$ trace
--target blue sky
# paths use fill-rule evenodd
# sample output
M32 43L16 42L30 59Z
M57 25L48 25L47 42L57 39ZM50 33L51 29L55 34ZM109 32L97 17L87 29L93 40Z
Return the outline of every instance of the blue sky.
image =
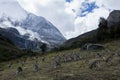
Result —
M93 12L94 9L99 8L96 4L96 2L93 2L89 3L88 0L86 0L80 4L81 6L82 4L83 8L80 8L81 14L77 14L79 15L77 16L84 17L88 14L92 12ZM71 3L72 0L67 0L65 1ZM73 9L72 10L73 12L77 12Z
M81 17L83 17L92 12L93 12L94 9L99 8L96 4L95 2L87 3L89 2L84 2L83 1L82 6L87 7L84 9L80 8L81 10L80 18ZM86 14L84 14L85 12ZM86 12L87 12L88 13L86 13Z
M73 0L66 0L66 2L71 2Z

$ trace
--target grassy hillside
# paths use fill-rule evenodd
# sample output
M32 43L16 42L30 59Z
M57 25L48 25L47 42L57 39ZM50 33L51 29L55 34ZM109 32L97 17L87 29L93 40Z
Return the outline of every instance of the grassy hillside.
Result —
M0 63L0 80L120 80L120 48L119 50L120 44L120 40L115 40L117 41L108 42L110 43L103 44L105 48L105 50L91 51L81 51L80 49L68 50L60 52L52 53L41 56L31 57L22 58L20 59L7 62L4 62ZM64 62L64 56L67 55L67 56L75 54L75 53L79 54L81 58L77 60L71 60L67 62ZM61 65L62 66L57 66L57 68L53 68L51 64L52 58L59 56L59 62ZM24 66L21 68L23 68L23 72L20 74L16 74L17 68L17 67L21 66L21 65L24 60L25 58L26 60ZM92 64L92 63L96 61L99 61L100 65L99 67L91 69L89 68ZM34 64L37 60L39 68L38 72L34 71L33 68L33 62ZM112 59L108 62L106 62L109 56L111 56L112 54ZM11 62L12 64L13 65L9 68L8 66ZM97 54L99 53L102 57L102 58ZM42 59L44 58L45 60Z
M97 29L92 31L91 31L83 34L77 37L67 40L60 48L60 50L73 49L78 48L82 46L86 43L94 43L98 42L96 36L97 38Z
M0 35L0 61L4 61L8 60L13 59L23 54L21 50L20 50L16 47L6 38Z

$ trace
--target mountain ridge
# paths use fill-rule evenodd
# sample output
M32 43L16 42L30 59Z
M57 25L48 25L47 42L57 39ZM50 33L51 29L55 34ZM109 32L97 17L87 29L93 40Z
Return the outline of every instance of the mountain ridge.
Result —
M100 17L100 21L97 29L95 30L93 30L78 36L74 38L68 40L62 45L60 49L65 49L78 48L82 47L84 44L89 43L103 43L118 39L120 38L120 10L113 10L109 15L107 19L101 18Z
M50 22L44 18L40 16L36 16L35 14L30 13L26 11L21 7L17 1L18 0L1 0L0 3L1 5L2 3L0 10L1 10L0 15L1 19L0 17L0 27L3 28L14 28L18 31L21 36L24 36L21 38L28 38L25 40L30 40L34 42L37 40L38 42L42 43L46 43L49 47L50 48L57 47L63 43L63 42L67 40L65 38L58 29ZM13 42L14 43L13 39L11 39ZM18 46L21 48L19 45L15 45ZM7 37L6 35L5 37ZM24 43L23 45L25 45Z

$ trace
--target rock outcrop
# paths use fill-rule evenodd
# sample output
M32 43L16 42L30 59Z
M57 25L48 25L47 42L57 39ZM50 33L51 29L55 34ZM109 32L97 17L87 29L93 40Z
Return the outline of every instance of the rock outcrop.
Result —
M85 44L82 48L82 50L100 50L104 49L104 46L100 45L102 44L97 44L87 43L89 44Z
M115 10L113 11L112 11L107 19L108 27L116 26L120 26L120 10Z
M115 10L113 11L112 11L107 19L107 26L110 32L110 34L112 37L113 38L119 38L120 36L120 10Z

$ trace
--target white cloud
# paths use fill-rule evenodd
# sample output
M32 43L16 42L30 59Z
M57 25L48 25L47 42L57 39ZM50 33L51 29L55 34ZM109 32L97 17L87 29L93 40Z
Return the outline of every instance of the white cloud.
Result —
M105 6L111 9L120 10L120 0L103 0Z
M23 9L22 7L21 9L21 6L17 4L19 3L15 0L0 0L0 18L4 16L5 17L9 16L10 18L20 20L26 17L26 13Z
M109 14L108 10L107 10L104 8L99 8L97 9L96 9L92 12L94 13L90 13L85 17L78 17L75 22L76 26L76 30L80 30L78 32L81 34L85 32L93 30L97 28L99 22L99 18L102 17L107 18L107 17ZM82 29L82 30L81 31L81 29Z
M102 6L103 5L101 1L99 0L91 0L87 1L90 3L91 2L95 2L99 5L97 5L99 8L94 9L93 12L92 12L88 14L88 12L83 13L88 15L84 16L85 17L77 17L75 21L74 20L75 28L74 26L75 30L74 32L69 32L66 34L73 34L70 36L66 36L69 38L72 36L73 37L75 37L86 32L96 29L98 26L100 16L101 17L107 18L109 14L109 12L107 8ZM82 2L86 1L84 0L74 0L70 3L67 3L67 10L65 10L69 12L73 10L71 9L74 9L78 11L74 14L73 15L75 16L81 14L81 8L82 10L88 7L86 6L79 5L83 3ZM79 14L78 12L79 10Z
M99 18L102 17L108 18L107 17L109 14L109 9L120 9L120 4L119 6L120 0L74 0L70 3L64 1L66 0L18 0L23 7L28 11L44 17L51 22L63 33L66 38L69 38L77 36L83 33L97 28ZM87 14L86 16L82 17L76 17L76 16L81 14L81 10L79 9L85 9L87 6L80 5L85 1L86 1L90 3L91 2L95 2L96 4L99 8L94 9L93 12L90 13L86 12L83 14Z

